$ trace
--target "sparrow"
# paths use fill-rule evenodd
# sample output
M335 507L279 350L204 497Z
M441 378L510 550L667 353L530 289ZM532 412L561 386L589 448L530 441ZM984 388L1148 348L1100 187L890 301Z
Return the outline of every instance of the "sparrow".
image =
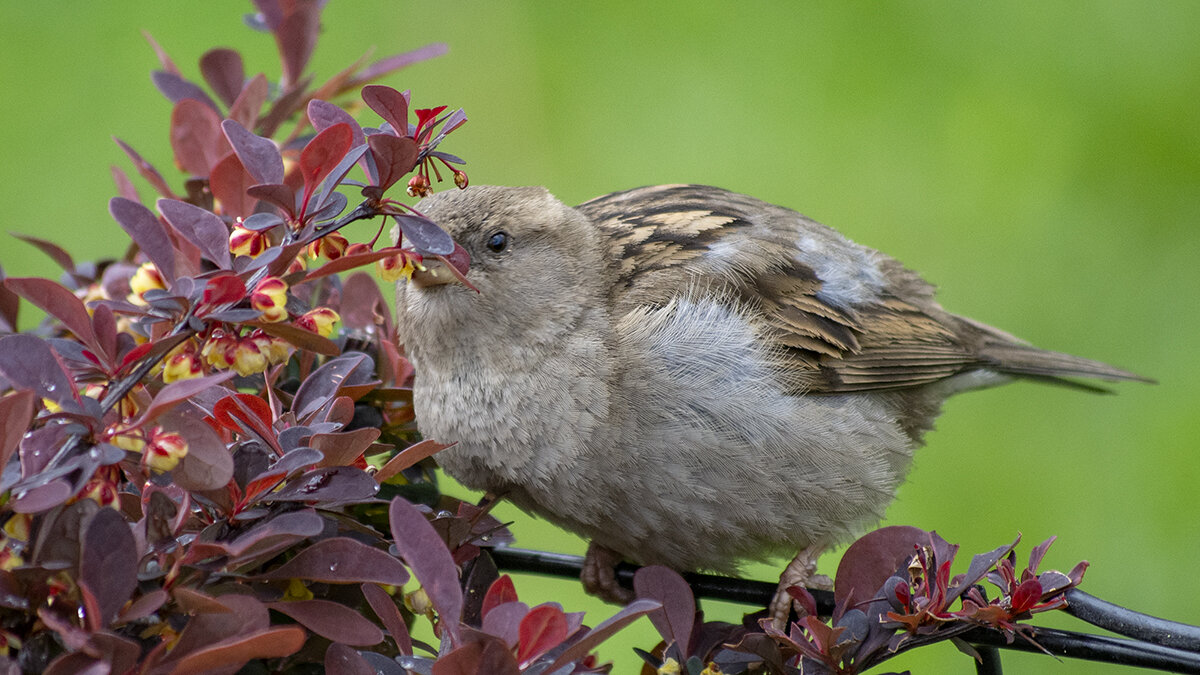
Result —
M900 263L794 211L712 186L664 185L611 193L570 208L541 187L476 187L434 194L416 206L458 242L447 263L431 261L396 288L400 336L415 371L413 394L417 425L426 437L454 445L435 456L443 470L467 487L503 495L523 510L552 521L590 541L582 579L589 592L617 601L630 599L611 568L619 560L682 570L735 573L739 563L798 553L783 574L771 614L788 616L787 586L814 578L816 556L881 520L944 400L954 393L1025 379L1099 388L1073 379L1145 380L1136 374L1088 359L1041 349L985 324L947 312L934 300L934 288Z

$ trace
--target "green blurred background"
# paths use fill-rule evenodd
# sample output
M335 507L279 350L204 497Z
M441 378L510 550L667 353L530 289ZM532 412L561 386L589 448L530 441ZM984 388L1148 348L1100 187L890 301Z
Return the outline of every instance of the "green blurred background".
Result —
M444 40L451 53L390 77L386 83L413 90L414 104L464 106L471 120L442 147L467 159L472 183L543 184L568 203L643 184L689 181L719 185L795 208L907 263L940 286L943 305L1046 346L1100 359L1158 378L1158 386L1122 385L1119 396L1088 396L1067 389L1020 384L951 400L886 521L935 529L969 553L990 549L1023 532L1021 552L1050 535L1060 536L1047 563L1065 570L1082 558L1091 561L1084 590L1149 613L1200 624L1200 522L1200 355L1197 351L1200 243L1200 4L1189 2L940 3L647 2L333 2L312 68L323 80L374 45L381 56ZM138 32L151 31L189 77L197 78L196 60L209 46L236 46L253 71L278 76L272 41L241 26L246 1L25 4L0 0L0 148L5 230L53 238L81 259L120 254L126 240L106 212L110 164L129 167L109 135L124 138L176 182L166 133L170 107L148 81L157 60ZM521 599L587 610L593 625L615 610L581 596L577 582L519 578ZM582 553L582 542L509 509L521 546ZM974 672L968 660L946 644L899 658L891 668L919 672ZM33 248L13 239L0 245L0 263L11 276L57 274ZM643 620L601 651L627 673L637 668L628 646L652 647L652 628ZM1124 672L1114 668L1007 653L1011 672ZM737 621L741 608L709 603L708 617ZM775 568L755 565L747 573L769 580ZM822 571L836 570L837 553L822 559ZM1065 615L1042 622L1079 628Z

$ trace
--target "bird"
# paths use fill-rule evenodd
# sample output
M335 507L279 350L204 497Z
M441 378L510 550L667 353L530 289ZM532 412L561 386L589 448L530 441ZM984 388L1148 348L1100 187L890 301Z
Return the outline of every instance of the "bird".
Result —
M590 541L581 579L588 592L619 603L632 598L616 581L613 565L620 561L734 575L742 563L793 555L769 609L778 624L791 606L786 587L813 579L819 554L851 540L882 519L946 397L1025 378L1102 391L1086 380L1150 380L1100 362L1039 348L998 329L944 310L934 298L934 287L901 263L793 210L716 187L679 184L645 187L607 194L570 208L542 187L476 186L433 194L415 206L455 239L455 251L442 262L430 258L396 289L399 337L414 368L413 397L417 426L425 437L453 445L435 456L442 470L469 488L493 493Z

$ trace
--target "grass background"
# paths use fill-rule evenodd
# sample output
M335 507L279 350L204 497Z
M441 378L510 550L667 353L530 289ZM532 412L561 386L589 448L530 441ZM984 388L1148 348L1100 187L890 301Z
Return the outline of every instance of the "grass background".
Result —
M897 257L940 286L943 305L1053 348L1102 359L1160 379L1159 386L1124 385L1119 396L1100 397L1025 383L952 399L886 520L936 529L970 555L1025 534L1021 552L1050 535L1060 536L1047 562L1062 569L1090 559L1085 591L1154 614L1199 624L1200 474L1199 232L1200 173L1200 4L1189 2L938 3L645 2L473 2L447 4L372 1L331 3L312 69L324 80L373 45L383 55L445 40L451 53L391 77L386 83L414 90L414 104L463 106L471 119L444 148L467 159L472 183L544 184L568 203L644 183L689 182L716 184L790 206ZM271 39L242 28L243 1L83 3L44 6L0 0L0 132L3 229L56 239L81 259L120 254L126 240L106 213L110 164L129 166L108 136L119 135L176 181L166 132L170 106L148 82L157 60L138 32L150 30L188 75L198 79L196 60L210 46L240 48L250 71L278 75ZM519 578L521 599L587 610L593 626L614 609L582 597L576 582ZM510 510L521 546L582 553L582 542ZM919 672L973 672L967 659L947 645L903 656L891 667ZM11 239L0 245L0 263L10 276L56 274L54 267L24 243ZM1021 654L1004 655L1012 672L1103 673L1120 669ZM629 646L652 647L652 628L642 620L600 652L623 672L636 672ZM709 603L708 617L737 620L741 608ZM747 574L771 579L774 568L754 565ZM837 553L822 560L823 571L836 570ZM1043 622L1077 628L1067 616Z

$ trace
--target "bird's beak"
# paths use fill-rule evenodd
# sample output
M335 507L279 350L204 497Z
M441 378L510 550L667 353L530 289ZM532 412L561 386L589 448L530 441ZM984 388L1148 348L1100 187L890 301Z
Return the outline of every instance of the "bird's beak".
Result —
M421 288L425 288L458 282L472 289L478 291L466 278L470 263L470 256L463 247L456 242L454 250L446 256L426 257L423 262L424 269L419 269L413 272L411 280L414 285Z

